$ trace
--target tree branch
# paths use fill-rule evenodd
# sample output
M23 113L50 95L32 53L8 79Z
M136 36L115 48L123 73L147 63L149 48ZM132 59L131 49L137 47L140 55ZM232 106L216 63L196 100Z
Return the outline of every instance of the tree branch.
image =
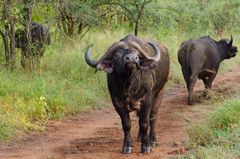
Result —
M131 17L131 21L134 21L135 19L133 14L130 9L127 8L124 4L115 2L107 2L103 3L99 3L94 6L108 5L112 5L119 6L125 10L130 16Z

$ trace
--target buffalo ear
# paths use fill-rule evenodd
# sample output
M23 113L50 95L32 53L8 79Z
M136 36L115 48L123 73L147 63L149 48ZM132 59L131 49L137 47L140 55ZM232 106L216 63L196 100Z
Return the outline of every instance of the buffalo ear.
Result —
M157 62L153 60L144 60L140 62L140 69L143 70L149 70L153 69L157 66Z
M102 70L106 72L107 73L112 73L113 71L112 64L110 60L105 60L101 62L97 65L96 69L97 67L97 70Z

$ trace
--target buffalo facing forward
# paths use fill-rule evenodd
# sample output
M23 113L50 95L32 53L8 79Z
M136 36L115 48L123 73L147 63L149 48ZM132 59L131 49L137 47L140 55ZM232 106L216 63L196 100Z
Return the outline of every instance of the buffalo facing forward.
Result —
M158 110L162 99L164 85L168 79L169 71L169 60L167 48L155 41L148 41L138 38L133 35L129 35L119 41L113 44L99 60L95 61L90 58L91 47L88 48L85 54L85 59L88 65L99 70L104 70L107 74L107 79L108 87L113 104L121 119L124 133L124 141L122 149L123 153L132 153L132 141L130 133L131 123L129 113L136 110L139 115L139 136L141 140L141 153L147 153L151 151L151 146L156 146L156 123ZM148 136L149 125L150 127L150 131Z
M205 89L211 89L212 83L218 71L221 62L226 59L230 59L230 58L235 56L238 51L236 46L232 46L233 40L232 36L231 35L231 40L223 39L222 38L219 42L214 40L208 36L205 36L198 39L191 39L182 43L178 52L178 60L182 68L182 72L186 83L189 94L188 100L188 104L191 105L192 103L192 99L193 89L196 82L198 78L204 81Z

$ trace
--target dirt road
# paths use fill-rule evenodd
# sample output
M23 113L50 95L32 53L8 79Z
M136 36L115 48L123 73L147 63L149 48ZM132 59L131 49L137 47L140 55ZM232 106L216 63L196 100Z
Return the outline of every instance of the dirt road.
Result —
M201 120L201 115L195 108L203 104L199 104L199 102L195 102L194 106L187 106L186 104L187 94L185 86L181 85L182 86L174 86L173 88L166 91L162 105L158 117L158 127L157 131L158 135L158 147L154 148L152 154L143 154L139 153L141 144L136 141L138 128L137 119L134 113L131 114L133 124L132 133L134 150L133 148L133 154L127 155L121 154L121 148L123 140L123 134L119 117L111 105L103 110L96 110L89 113L81 114L75 116L63 121L57 122L50 122L47 131L40 133L27 135L18 141L14 141L10 143L1 143L0 148L0 159L66 159L118 159L125 158L129 159L144 158L152 159L169 158L175 158L177 153L183 153L185 150L183 145L187 140L186 125L190 121L196 121ZM218 93L224 93L234 91L233 88L239 88L240 78L240 71L234 71L223 74L219 74L215 80L213 86L213 90ZM200 95L203 88L203 85L199 80L195 89L195 98ZM203 106L203 109L208 109L210 106Z

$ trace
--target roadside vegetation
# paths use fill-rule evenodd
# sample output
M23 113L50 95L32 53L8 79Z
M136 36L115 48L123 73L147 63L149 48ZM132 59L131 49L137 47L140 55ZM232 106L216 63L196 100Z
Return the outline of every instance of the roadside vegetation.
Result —
M137 1L127 0L122 1L108 0L94 1L64 0L42 1L26 0L21 4L17 1L3 0L0 4L0 13L6 13L6 4L9 4L8 14L0 14L0 33L10 32L9 28L14 16L17 20L15 28L20 30L24 27L19 21L30 21L23 16L24 8L33 9L31 21L36 21L50 27L51 39L51 44L47 46L44 55L41 59L40 66L31 71L21 68L21 50L14 48L14 58L6 59L6 49L4 45L4 41L0 38L0 140L13 139L23 133L44 130L46 123L50 120L59 120L69 115L93 109L102 109L109 100L106 83L105 73L98 72L87 66L84 59L84 53L89 44L94 44L92 56L97 58L101 56L112 43L131 33L147 39L156 39L168 47L171 61L171 73L168 87L178 84L185 85L177 58L177 51L181 43L186 40L204 35L211 35L212 39L230 38L231 33L234 38L234 45L240 45L240 30L239 26L240 6L240 0L233 1L215 0L205 1L199 0L185 1L141 0ZM194 150L190 157L205 158L210 155L214 158L232 158L239 156L240 142L240 136L239 109L240 101L236 99L229 99L225 103L225 99L221 100L222 106L216 109L205 121L191 126L188 131ZM238 56L222 63L220 71L226 72L239 65L240 57Z
M189 158L216 158L220 159L231 158L239 158L240 156L240 117L239 119L240 113L240 100L235 98L236 99L229 99L216 108L213 112L208 112L205 118L202 122L195 124L191 125L187 130L190 138L190 146L193 147L192 153L189 156Z

